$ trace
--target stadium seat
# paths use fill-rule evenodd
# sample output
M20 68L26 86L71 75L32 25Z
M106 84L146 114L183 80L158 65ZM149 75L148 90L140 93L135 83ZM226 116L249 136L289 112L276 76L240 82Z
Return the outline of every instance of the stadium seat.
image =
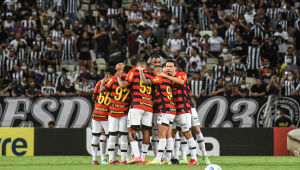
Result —
M98 16L98 11L93 11L93 14L92 15L97 18Z
M98 59L96 59L96 64L98 65L99 64L106 65L106 63L104 59L102 58Z
M249 89L251 88L254 83L255 85L255 78L250 77L246 77L246 83Z
M71 65L61 65L61 67L63 67L67 69L68 71L73 72L75 71L75 66Z
M49 28L48 25L43 25L42 28L43 26L43 31L46 32L50 29Z
M295 2L295 9L299 7L300 7L300 2Z
M92 11L96 10L96 5L91 5L90 8Z
M216 58L207 58L207 64L218 64L218 59Z
M90 10L89 9L89 6L87 4L83 4L81 8L81 10L86 11Z
M85 4L89 4L90 2L90 0L83 0L81 1Z
M47 16L50 17L54 16L53 15L53 12L49 10L47 12Z
M212 36L213 32L214 31L208 30L204 30L206 31L202 31L198 32L200 33L200 37L201 35L202 37L207 34L210 36Z

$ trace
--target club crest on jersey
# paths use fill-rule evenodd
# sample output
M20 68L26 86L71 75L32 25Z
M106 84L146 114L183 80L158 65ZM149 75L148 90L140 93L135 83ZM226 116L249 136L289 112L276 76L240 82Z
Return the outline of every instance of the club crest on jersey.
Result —
M159 78L157 77L152 80L156 83L157 82L159 82Z

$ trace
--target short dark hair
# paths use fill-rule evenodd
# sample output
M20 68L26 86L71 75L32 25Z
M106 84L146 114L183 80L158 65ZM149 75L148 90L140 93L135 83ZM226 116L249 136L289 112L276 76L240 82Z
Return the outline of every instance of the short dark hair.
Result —
M55 122L53 121L49 121L48 123L48 127L50 125L55 125Z
M131 65L136 66L138 61L137 57L136 56L132 56L130 59L130 61Z
M177 62L173 59L167 59L165 63L166 63L170 62L174 64L175 68L177 66Z
M147 65L147 64L146 60L142 59L141 59L137 61L137 64L143 64Z
M110 67L107 67L105 71L107 73L111 73L109 74L114 75L116 72L115 68L112 66L108 66Z
M127 73L133 68L131 66L127 65L126 64L123 71L125 74L129 74Z

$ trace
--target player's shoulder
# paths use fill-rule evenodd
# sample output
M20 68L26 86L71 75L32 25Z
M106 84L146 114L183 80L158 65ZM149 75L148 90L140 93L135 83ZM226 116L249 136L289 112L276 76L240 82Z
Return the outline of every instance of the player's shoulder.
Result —
M176 76L175 74L176 77L182 76L186 76L186 73L184 72L176 72Z

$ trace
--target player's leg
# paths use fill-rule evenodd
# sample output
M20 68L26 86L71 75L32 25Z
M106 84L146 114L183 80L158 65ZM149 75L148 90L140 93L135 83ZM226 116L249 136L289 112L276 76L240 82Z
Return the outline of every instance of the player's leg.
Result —
M202 133L200 129L200 123L197 112L195 108L192 108L192 128L195 134L197 142L198 142L199 146L200 149L203 155L203 158L205 162L206 165L211 164L211 163L208 157L207 158L207 154L205 146L204 138Z
M93 165L98 165L97 153L99 145L99 137L100 139L102 129L100 121L97 121L92 119L92 143L91 141L92 151Z
M191 156L191 161L186 165L194 165L198 164L196 152L196 143L193 137L190 129L191 127L191 115L190 113L187 113L179 115L180 117L180 121L181 129L183 133L183 134L187 140L187 141L189 148Z
M100 146L101 160L101 164L106 164L108 163L107 160L106 156L107 142L108 135L105 134L104 130L102 130L100 138Z
M184 164L187 163L187 141L185 137L181 132L180 135L180 145L181 155L182 161L181 159L180 164Z
M125 164L126 160L128 145L128 131L126 123L127 123L127 116L126 116L119 118L119 130L118 130L120 134L119 141L121 153L121 163L124 164Z
M109 133L108 126L108 121L101 121L101 125L103 129L102 132L102 134L100 139L100 143L101 157L102 163L100 164L106 164L107 162L106 155L107 141ZM105 138L104 142L101 143L101 140L102 136L105 136Z
M140 157L140 152L137 139L136 136L136 131L139 130L139 129L141 125L141 121L143 110L137 109L130 109L128 115L127 123L127 127L131 127L127 130L129 130L129 134L128 134L130 142L130 143L134 157L128 161L126 162L130 164L135 163L142 161Z
M145 162L145 160L148 150L150 142L150 135L152 127L152 118L153 114L152 112L144 111L142 115L142 119L141 120L143 136L143 141L141 153L141 157L143 162Z
M179 138L178 129L179 126L178 121L178 116L176 115L173 122L172 131L172 138L175 139L174 146L174 154L171 160L171 163L174 164L179 164L178 158L179 156L179 147L180 143L179 145L177 141L179 140L176 138Z
M163 114L157 114L157 121L158 135L159 140L158 145L158 152L155 158L156 159L151 162L153 164L157 164L161 162L164 151L166 147L167 141L166 136L167 138L168 125L164 124L163 121Z
M136 135L138 143L139 149L141 152L142 146L143 141L142 143L143 140L143 134L141 129L140 129L136 131Z
M108 123L109 129L109 137L107 147L108 147L109 163L109 164L113 164L115 160L116 141L117 140L118 130L118 118L113 117L109 116L108 120L109 124Z
M166 135L167 139L166 152L167 150L166 155L166 159L165 159L168 163L172 163L170 161L172 157L172 153L174 146L173 129L173 124L175 116L176 115L169 114L165 114L166 117L167 118L162 120L166 123L164 124L168 124L167 134Z
M159 139L158 134L157 118L158 114L156 113L154 114L153 115L153 123L152 134L152 138L151 142L152 146L152 149L154 153L154 157L156 157L157 156L158 148Z

